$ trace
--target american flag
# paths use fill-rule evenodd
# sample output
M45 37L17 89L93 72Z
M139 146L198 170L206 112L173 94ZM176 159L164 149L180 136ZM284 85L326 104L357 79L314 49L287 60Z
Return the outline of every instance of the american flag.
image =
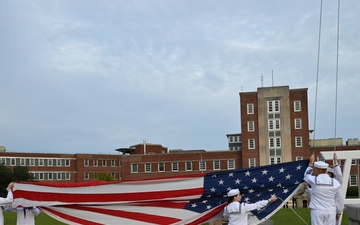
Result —
M110 182L99 181L80 183L47 183L39 182L15 183L13 208L19 205L24 207L37 206L45 213L58 220L71 225L116 225L120 224L133 225L143 225L156 224L167 225L183 224L196 225L221 217L223 209L226 205L227 193L230 189L238 188L243 196L243 200L250 203L269 198L273 195L277 196L279 200L258 211L254 211L253 216L249 219L250 224L257 224L269 218L289 200L303 179L308 160L291 162L258 167L224 171L178 177L174 177L136 181Z

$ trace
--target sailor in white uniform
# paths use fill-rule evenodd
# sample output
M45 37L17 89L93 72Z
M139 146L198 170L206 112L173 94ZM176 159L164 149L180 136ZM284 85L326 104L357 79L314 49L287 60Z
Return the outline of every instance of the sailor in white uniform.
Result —
M8 204L13 202L13 195L12 191L14 184L12 181L8 186L7 188L8 194L7 192L7 196L6 198L0 197L0 207L1 205L0 209L1 213L0 211L0 225L4 225L3 209L2 206L4 206Z
M223 214L224 218L228 220L228 225L248 225L248 216L250 213L250 211L263 208L264 207L270 203L276 201L277 199L276 197L272 196L270 199L266 200L262 200L252 204L242 203L240 203L242 196L240 195L240 191L237 189L232 189L227 193L228 199L228 203L229 203L225 208L224 206L224 210Z
M16 225L35 225L35 216L39 215L41 211L40 210L40 209L34 206L32 207L22 207L20 206L16 208L13 208L12 209L11 204L6 207L5 206L5 211L16 211L17 213L17 218Z
M311 208L311 225L335 225L337 220L340 216L342 212L344 207L342 190L339 181L329 176L326 171L328 167L327 163L320 161L314 163L314 166L310 163L308 167L305 172L304 181L311 186L311 199L310 203L309 208ZM310 156L310 162L314 162L315 155Z

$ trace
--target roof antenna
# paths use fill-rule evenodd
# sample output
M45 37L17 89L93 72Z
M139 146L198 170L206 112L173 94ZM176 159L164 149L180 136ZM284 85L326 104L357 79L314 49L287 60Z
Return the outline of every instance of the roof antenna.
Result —
M261 74L261 87L263 87L263 74Z

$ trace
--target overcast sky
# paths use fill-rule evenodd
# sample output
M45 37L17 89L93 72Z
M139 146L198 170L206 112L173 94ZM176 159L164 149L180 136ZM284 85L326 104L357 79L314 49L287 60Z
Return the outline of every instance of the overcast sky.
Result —
M237 0L231 1L195 0L105 0L43 0L25 1L1 0L0 13L0 145L6 146L7 151L28 152L95 153L114 153L116 148L127 147L144 142L162 145L171 149L227 150L226 134L240 133L240 103L239 92L254 92L260 87L288 85L291 89L308 87L309 111L309 128L314 128L320 0L284 1ZM349 138L360 138L359 102L360 72L360 2L356 0L341 1L338 85L336 85L336 49L338 0L323 1L323 8L316 130L316 138L342 137L344 142ZM337 122L335 127L335 92L338 86Z

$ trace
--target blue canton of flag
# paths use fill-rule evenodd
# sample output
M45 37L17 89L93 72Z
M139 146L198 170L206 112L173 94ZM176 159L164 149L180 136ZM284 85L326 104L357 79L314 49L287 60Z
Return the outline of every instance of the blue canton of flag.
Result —
M238 188L242 196L242 202L250 203L254 203L260 200L266 200L275 195L278 199L277 201L258 211L253 211L254 216L256 216L257 220L265 220L270 217L288 201L294 193L299 185L303 180L305 170L309 162L308 160L302 160L300 161L296 161L265 166L218 172L205 174L204 183L204 192L201 198L189 202L185 208L199 213L203 213L220 205L226 205L227 197L227 192L232 189Z

